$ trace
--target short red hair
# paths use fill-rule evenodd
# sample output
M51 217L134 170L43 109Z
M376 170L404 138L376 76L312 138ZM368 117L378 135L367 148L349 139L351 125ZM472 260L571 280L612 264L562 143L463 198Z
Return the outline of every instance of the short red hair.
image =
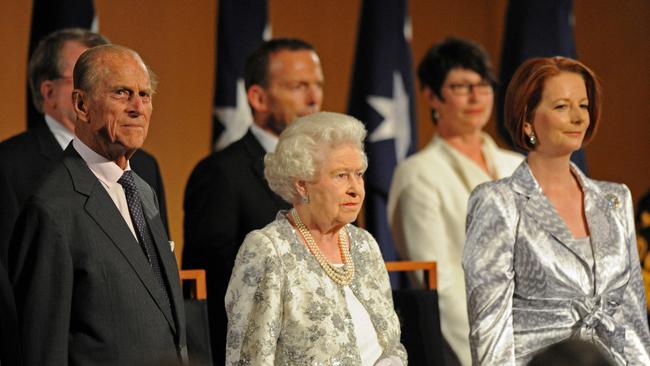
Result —
M517 69L508 86L505 98L504 113L504 125L509 133L515 146L525 151L530 151L534 149L524 132L524 122L531 122L535 111L541 100L545 84L548 79L564 72L569 72L581 75L584 80L589 102L588 109L590 121L583 142L583 146L587 144L595 134L600 118L601 96L601 87L596 75L586 66L578 61L569 58L556 56L547 58L535 58L527 60Z

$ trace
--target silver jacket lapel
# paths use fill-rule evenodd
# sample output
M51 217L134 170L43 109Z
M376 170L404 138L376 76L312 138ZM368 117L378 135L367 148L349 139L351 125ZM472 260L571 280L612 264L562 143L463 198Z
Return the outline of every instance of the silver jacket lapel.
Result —
M580 251L575 248L575 244L571 233L553 205L543 193L541 188L535 179L526 162L519 166L512 176L514 191L527 197L527 200L522 208L523 213L531 218L545 231L555 238L559 243L567 248L577 257L587 265L588 261L582 255Z
M611 271L620 266L621 258L627 257L627 246L612 245L626 239L626 231L624 221L624 207L612 207L610 200L613 193L603 191L594 181L586 177L573 165L574 170L581 181L584 194L585 213L589 228L596 267L601 268L595 272L600 274L606 269ZM609 282L602 282L606 279L596 277L596 292L599 293L604 288L619 287ZM619 277L610 276L606 278L620 280ZM616 200L624 199L616 196Z

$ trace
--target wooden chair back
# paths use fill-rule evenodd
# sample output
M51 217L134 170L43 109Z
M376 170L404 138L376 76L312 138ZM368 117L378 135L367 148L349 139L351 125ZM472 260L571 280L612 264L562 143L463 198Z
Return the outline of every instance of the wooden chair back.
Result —
M437 288L436 261L390 261L385 263L386 267L389 272L398 272L424 270L425 287L430 290L434 290Z
M180 270L179 274L180 276L181 282L188 281L192 281L194 282L191 293L191 298L198 300L203 300L207 299L206 278L205 270L198 269L196 270Z

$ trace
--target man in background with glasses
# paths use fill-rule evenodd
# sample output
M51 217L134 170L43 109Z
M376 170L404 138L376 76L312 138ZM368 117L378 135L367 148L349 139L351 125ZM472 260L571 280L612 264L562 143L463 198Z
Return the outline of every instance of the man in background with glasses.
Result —
M493 108L495 81L487 54L479 45L467 40L456 38L448 38L430 48L419 65L418 74L423 94L430 108L436 132L430 144L400 164L394 174L388 201L388 215L398 252L404 260L437 261L439 311L442 334L447 346L444 353L448 365L471 365L469 335L464 278L461 261L465 237L465 222L467 202L471 191L478 185L484 182L509 176L521 162L523 156L500 148L483 129L488 122ZM422 284L421 279L412 278L416 285Z

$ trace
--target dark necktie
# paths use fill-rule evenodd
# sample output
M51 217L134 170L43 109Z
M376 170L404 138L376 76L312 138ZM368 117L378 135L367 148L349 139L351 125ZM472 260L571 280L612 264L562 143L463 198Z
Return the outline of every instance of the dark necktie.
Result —
M147 259L152 268L155 277L162 289L168 304L170 304L169 298L165 281L161 272L161 268L158 254L156 250L152 236L144 216L141 200L134 180L132 171L126 170L118 181L125 191L128 207L133 225L137 235L138 240Z

